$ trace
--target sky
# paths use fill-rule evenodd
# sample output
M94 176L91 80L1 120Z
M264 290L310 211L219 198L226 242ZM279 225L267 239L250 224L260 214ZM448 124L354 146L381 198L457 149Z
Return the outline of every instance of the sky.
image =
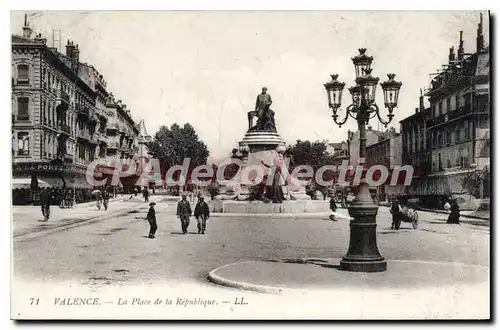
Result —
M356 130L356 124L352 118L340 128L332 120L323 83L328 81L331 73L339 73L339 79L347 84L343 97L344 107L350 104L347 88L354 85L355 74L351 58L358 54L357 48L367 48L367 54L374 57L372 74L384 82L387 73L396 73L396 80L403 82L398 106L391 126L399 130L399 121L412 114L417 106L420 90L429 87L430 75L447 62L449 47L459 45L459 31L463 29L465 52L474 52L479 12L465 11L244 11L237 12L221 11L45 11L39 12L12 11L11 16L11 33L21 35L25 12L35 33L41 33L52 46L52 29L61 30L63 49L67 39L79 44L81 61L94 65L104 76L109 90L129 108L135 121L144 119L149 134L153 135L161 125L191 123L211 152L210 160L216 160L227 156L243 137L248 127L247 112L254 109L256 96L265 85L272 98L278 132L288 144L298 139L337 142L347 139L347 129ZM387 111L383 105L383 96L379 84L376 100L384 118ZM484 39L489 40L488 15L484 12ZM370 125L375 129L384 127L373 118Z

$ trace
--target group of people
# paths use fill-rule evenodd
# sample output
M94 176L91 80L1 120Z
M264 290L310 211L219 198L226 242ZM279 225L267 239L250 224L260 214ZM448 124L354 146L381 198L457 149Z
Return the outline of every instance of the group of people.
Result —
M194 216L197 220L198 234L205 234L207 221L210 216L209 206L204 200L204 196L198 196L198 201L195 207ZM180 220L181 224L182 234L187 234L190 222L190 218L192 214L191 206L187 198L187 194L183 193L181 201L177 205L177 216ZM154 239L156 232L158 228L156 219L155 202L151 202L149 210L145 219L149 222L150 228L148 238Z

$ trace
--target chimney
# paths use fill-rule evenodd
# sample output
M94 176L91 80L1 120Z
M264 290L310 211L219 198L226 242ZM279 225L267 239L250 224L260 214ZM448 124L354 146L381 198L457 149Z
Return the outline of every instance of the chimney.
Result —
M482 51L484 47L483 27L483 17L481 12L480 17L480 22L478 25L476 43L476 52L478 53Z
M73 42L71 42L68 40L67 39L66 50L66 56L72 59L73 58L74 48Z
M419 111L419 108L415 108L415 113L416 115Z
M420 89L419 106L419 111L423 111L425 110L424 107L424 97L422 91L422 89Z
M30 39L31 39L31 35L33 31L29 25L27 18L27 14L25 14L25 17L23 29L23 37Z
M458 61L462 61L464 56L463 38L463 31L460 31L460 39L458 51Z
M40 32L39 34L37 34L34 40L35 42L39 43L46 44L47 40L46 38L42 38L42 36Z
M80 51L77 43L76 46L74 49L74 56L76 61L79 62L79 55Z
M452 47L454 46L450 47L449 52L449 66L452 67L453 67L455 63L454 62L456 58L455 57L454 47Z

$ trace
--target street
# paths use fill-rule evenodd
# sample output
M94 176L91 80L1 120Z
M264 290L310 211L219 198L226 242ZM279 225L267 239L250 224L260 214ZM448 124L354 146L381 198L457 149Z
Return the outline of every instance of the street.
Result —
M192 217L188 235L181 235L180 221L175 217L175 204L162 202L156 205L158 228L156 239L147 239L149 225L144 219L147 209L141 209L137 212L68 229L29 239L20 240L14 237L14 270L16 278L47 283L65 281L75 281L80 284L103 286L111 284L155 284L180 282L212 285L206 278L209 271L223 265L246 260L259 260L283 258L340 258L346 253L349 242L349 224L347 220L334 221L319 219L279 219L219 217L209 218L206 235L197 235L196 220ZM390 215L387 208L380 208L377 220L378 246L381 254L389 260L420 260L440 262L452 262L483 266L489 266L489 228L467 224L457 225L448 225L443 222L447 215L419 211L420 224L418 230L413 230L410 223L403 223L399 231L390 230ZM345 209L338 209L342 213L347 213Z

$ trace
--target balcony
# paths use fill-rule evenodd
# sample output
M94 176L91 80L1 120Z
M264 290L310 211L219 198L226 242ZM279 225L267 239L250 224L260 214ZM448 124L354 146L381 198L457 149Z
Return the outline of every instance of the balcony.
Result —
M60 125L59 123L58 128L59 133L64 134L69 136L70 135L71 129L69 125L61 124Z
M94 133L95 134L88 134L90 135L89 140L90 143L94 145L98 145L99 143L98 134Z
M117 142L112 141L114 142L109 142L107 148L108 149L118 150L119 148L119 143Z
M91 135L88 131L80 130L79 130L77 135L77 139L78 138L82 140L90 141L91 137Z
M119 124L115 122L112 122L108 123L108 124L106 128L107 130L111 130L115 131L119 130Z
M445 115L441 115L441 116L434 118L432 118L426 121L426 124L428 128L434 126L439 125L445 122L446 120Z
M71 104L70 103L70 99L69 94L61 89L56 92L56 102L60 103L64 103L67 105Z
M454 111L449 112L448 117L449 115L449 120L455 119L463 116L469 113L469 108L468 106L464 106Z
M88 117L90 112L89 108L81 104L76 104L75 107L76 112L78 115L82 115Z

